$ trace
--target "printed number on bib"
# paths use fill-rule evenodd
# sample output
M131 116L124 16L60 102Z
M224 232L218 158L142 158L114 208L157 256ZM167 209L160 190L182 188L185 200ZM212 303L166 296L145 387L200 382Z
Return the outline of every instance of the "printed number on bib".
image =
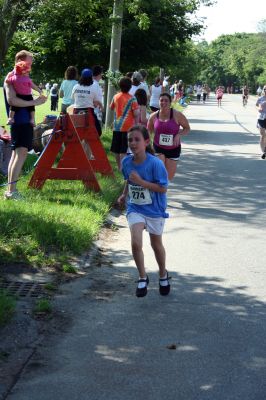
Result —
M165 146L173 146L173 135L167 134L162 134L161 132L159 140L159 144Z
M129 183L129 188L128 186L129 191L130 203L136 204L139 205L145 205L152 204L152 200L151 197L150 192L148 189L141 187L143 186L131 185Z

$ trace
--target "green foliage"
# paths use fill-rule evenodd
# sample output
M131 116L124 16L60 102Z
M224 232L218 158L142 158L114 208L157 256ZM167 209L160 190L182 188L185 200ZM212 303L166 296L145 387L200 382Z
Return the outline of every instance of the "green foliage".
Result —
M80 0L78 7L75 0L46 0L33 5L26 13L27 17L22 20L15 34L6 59L6 71L11 68L15 53L22 48L30 49L35 55L35 62L32 77L38 81L49 80L62 77L65 69L69 65L75 65L80 69L85 66L96 64L108 65L111 32L113 0L94 1L90 0ZM188 0L183 2L176 0L132 0L126 0L124 7L122 45L121 54L121 71L134 70L141 67L147 67L155 65L165 66L169 64L175 64L176 60L180 59L180 54L173 52L177 45L183 43L201 30L203 24L198 21L194 22L187 16L197 10L201 3L207 3L203 0Z
M56 285L51 282L49 282L44 285L45 290L52 292L54 292L56 289Z
M62 267L64 273L76 274L77 273L77 269L73 266L70 264L64 264Z
M116 71L108 70L109 71L105 72L105 76L112 84L118 91L119 88L119 82L123 75L120 71Z
M264 33L255 34L239 33L232 35L222 35L210 44L209 46L205 47L203 52L206 63L201 65L201 71L200 78L215 87L221 84L225 86L232 84L235 86L240 86L247 84L254 92L258 84L264 84L266 75L266 42Z
M6 292L1 290L0 293L0 326L2 326L8 322L12 317L14 313L16 305L15 299Z
M34 313L37 314L50 314L52 311L52 306L49 300L44 298L38 300L34 308Z

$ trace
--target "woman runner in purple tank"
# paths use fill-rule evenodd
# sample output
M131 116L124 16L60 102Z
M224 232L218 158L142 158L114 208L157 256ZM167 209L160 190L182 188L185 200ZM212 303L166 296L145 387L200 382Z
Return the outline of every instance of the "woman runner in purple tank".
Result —
M154 134L153 146L156 154L164 163L168 174L168 179L172 180L175 174L177 164L181 151L181 144L180 137L189 133L190 131L190 126L185 116L180 112L172 108L171 107L171 96L167 93L162 93L160 96L160 110L150 115L148 123L148 129L150 134Z

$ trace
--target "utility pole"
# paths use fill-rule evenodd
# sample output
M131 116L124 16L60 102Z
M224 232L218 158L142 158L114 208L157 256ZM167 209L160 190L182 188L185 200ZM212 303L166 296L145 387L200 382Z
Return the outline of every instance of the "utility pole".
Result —
M114 0L113 10L113 14L112 35L111 39L110 58L109 70L113 72L119 70L120 60L121 39L122 31L123 6L124 0ZM105 128L109 127L113 121L113 112L108 108L115 93L115 87L109 79L108 81L108 87L107 102L106 113Z

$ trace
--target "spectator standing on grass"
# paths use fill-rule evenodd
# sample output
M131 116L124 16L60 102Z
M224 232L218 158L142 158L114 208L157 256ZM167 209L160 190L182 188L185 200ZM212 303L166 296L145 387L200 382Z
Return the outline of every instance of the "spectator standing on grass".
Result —
M48 81L45 85L46 95L48 97L50 93L50 84Z
M33 126L30 122L30 115L25 107L32 106L42 105L47 99L45 96L41 95L37 99L29 101L18 98L12 85L5 81L4 84L5 95L7 102L7 107L11 105L21 108L15 113L14 122L11 126L11 141L12 153L8 168L8 187L4 194L4 198L7 200L17 200L21 199L21 196L17 190L17 182L28 153L32 149L33 131ZM33 55L29 51L23 50L16 54L15 58L15 62L24 61L31 65L33 61Z
M111 150L115 156L118 168L120 171L122 159L126 156L128 147L128 142L127 131L134 125L138 123L139 113L139 106L135 97L134 97L129 93L132 85L130 78L126 77L122 77L119 82L120 92L115 95L112 100L110 107L114 112L114 117L113 134L111 146Z
M98 87L94 84L92 74L92 69L86 68L81 71L81 76L78 83L73 87L72 94L72 98L74 102L73 106L75 114L81 113L88 112L92 114L97 132L100 137L101 134L101 128L98 120L94 112L94 108L98 106L102 107L102 98L99 92Z
M15 91L18 98L29 101L33 100L32 89L36 91L40 94L43 92L40 89L31 79L29 75L31 68L31 63L24 61L20 61L15 64L14 70L7 75L6 80L7 83L13 85ZM8 125L12 125L14 122L14 117L15 113L18 109L14 106L10 106L9 117L7 123ZM35 126L35 110L34 106L30 106L27 108L30 115L30 121L33 126Z
M162 92L162 86L160 77L157 77L154 82L154 83L150 88L151 97L150 98L150 107L153 112L159 110L159 101L160 95Z
M150 96L149 86L148 85L146 81L147 77L147 73L146 70L142 69L140 69L139 72L141 74L142 78L141 85L141 89L144 89L147 95L147 100L149 100Z
M99 83L102 78L103 73L103 69L100 65L96 65L92 68L93 78L93 84L96 88L98 92L98 97L100 104L99 104L94 108L94 112L96 116L97 120L96 123L98 127L96 131L100 132L99 137L102 133L102 121L104 108L103 105L103 91Z
M51 89L50 93L51 105L50 110L53 111L57 111L58 109L58 100L59 96L58 85L57 83L54 83Z
M72 97L71 98L73 87L79 82L77 81L78 77L78 72L76 67L74 66L68 66L66 70L64 75L64 79L61 84L59 91L59 97L62 98L61 111L62 113L66 114L67 111L66 111L69 106L74 103L73 102Z
M132 76L132 84L131 88L129 92L130 95L134 96L137 89L144 88L142 83L142 79L143 79L141 74L137 71L135 71Z

